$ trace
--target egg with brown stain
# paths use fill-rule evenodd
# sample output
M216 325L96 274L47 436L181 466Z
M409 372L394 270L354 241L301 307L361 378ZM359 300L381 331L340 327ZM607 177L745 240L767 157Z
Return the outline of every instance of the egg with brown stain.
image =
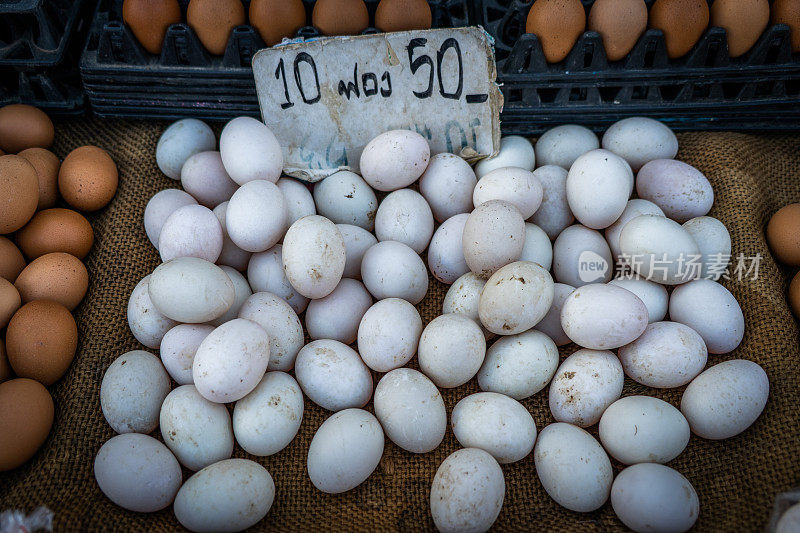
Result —
M352 35L360 33L369 26L369 16L366 5L363 0L317 0L314 5L312 16L312 23L324 35L332 36L337 35Z
M766 238L771 251L778 261L790 266L800 266L800 204L794 203L783 207L774 214L769 221L766 230Z
M62 305L48 300L37 300L23 305L14 315L8 325L6 336L6 349L9 362L16 376L34 379L46 386L51 385L61 378L69 367L75 355L78 337L76 323L70 311Z
M0 278L0 329L6 327L11 318L21 305L21 298L18 291L12 283L4 278Z
M1 383L10 379L13 377L13 371L8 361L5 346L5 341L0 337L0 383Z
M19 156L25 158L34 168L37 174L39 190L39 201L37 206L37 210L47 209L54 206L58 199L58 173L60 165L60 161L57 156L48 150L43 148L29 148L18 153Z
M211 54L218 55L224 54L232 30L237 26L245 24L245 13L241 0L190 0L187 10L187 23L193 30L203 45Z
M0 149L7 153L16 153L29 148L35 147L48 148L52 145L54 138L54 126L48 115L36 107L24 104L12 104L0 108Z
M15 155L0 156L0 234L6 234L16 231L26 224L34 214L39 201L38 178L34 168L25 158Z
M381 0L378 5L375 15L375 26L383 32L391 32L430 29L432 24L432 15L430 7L427 0Z
M800 0L776 0L772 3L771 10L771 20L772 24L785 24L789 26L791 33L792 52L796 53L800 53Z
M586 21L585 11L580 0L535 0L529 12L526 23L526 32L536 34L540 40L545 59L550 63L557 63L566 58L585 29Z
M3 278L13 283L16 279L21 271L25 268L26 264L25 260L21 252L13 242L6 237L0 236L0 278Z
M45 442L50 432L54 417L54 406L52 398L46 388L39 383L29 379L19 378L0 383L0 471L7 471L20 467L32 458Z
M98 147L89 145L77 148L67 155L60 167L58 180L59 190L63 198L71 207L84 211L95 211L107 205L115 195L118 184L118 170L111 156L104 150Z
M677 58L684 56L694 47L708 27L710 15L707 0L656 0L650 10L649 19L650 27L661 30L664 36L668 57Z
M768 24L770 16L770 8L768 0L715 0L710 9L711 18L710 22L712 27L721 27L726 30L729 54L732 58L741 56L751 49L758 40Z
M281 42L283 38L293 38L300 28L306 25L307 15L303 2L299 0L252 0L249 9L249 17L250 23L269 47Z
M647 8L644 0L595 0L591 8L588 19L588 30L600 33L608 60L615 61L622 59L632 50L639 38L646 31L648 15Z
M36 300L50 300L61 304L71 311L77 306L86 294L88 287L88 273L86 268L80 260L69 254L61 252L55 252L41 256L30 263L18 276L15 285L24 303Z
M93 229L88 220L76 211L60 208L54 208L38 212L16 235L17 242L22 252L31 260L46 254L56 252L62 252L70 254L80 259L84 258L91 249L94 239Z
M160 55L166 32L170 25L182 22L180 6L177 0L123 0L122 13L124 23L127 24L138 41L150 54Z

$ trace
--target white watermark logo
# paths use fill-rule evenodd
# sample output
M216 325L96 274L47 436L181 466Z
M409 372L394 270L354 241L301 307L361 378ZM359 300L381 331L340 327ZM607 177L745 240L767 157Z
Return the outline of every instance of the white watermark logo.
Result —
M586 283L590 283L602 281L609 269L609 265L605 258L593 251L582 251L578 259L578 273L580 280Z

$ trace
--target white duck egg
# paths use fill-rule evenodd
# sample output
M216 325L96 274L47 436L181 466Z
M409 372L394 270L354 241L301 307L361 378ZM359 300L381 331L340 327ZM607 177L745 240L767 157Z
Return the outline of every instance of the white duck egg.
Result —
M372 306L372 298L370 294L361 282L356 280L343 278L332 293L320 299L312 300L307 308L305 318L306 328L311 339L328 339L337 340L346 344L351 344L356 341L359 325L365 312Z
M469 216L466 212L454 216L444 221L435 232L429 246L427 257L429 269L436 279L447 284L451 284L457 279L469 271L464 255L462 243L464 227Z
M436 220L442 222L457 214L468 213L473 209L473 191L477 183L477 179L473 170L465 160L455 154L447 153L441 153L432 156L428 165L419 182L419 190L428 203Z
M722 222L715 218L707 216L700 216L689 220L683 224L684 229L690 234L697 244L702 257L702 270L700 274L702 278L717 281L726 270L731 256L732 243L730 234Z
M701 335L710 354L723 354L733 351L742 341L745 329L745 322L741 307L731 292L719 283L709 280L695 280L678 287L670 294L669 313L671 320L687 325Z
M536 159L539 166L555 165L568 170L577 158L587 152L600 148L599 140L594 132L584 126L567 124L558 126L548 130L539 137L535 145Z
M592 229L606 228L616 221L623 212L632 191L634 180L630 166L620 157L606 150L599 149L588 152L579 157L570 168L566 182L566 193L571 212L580 223Z
M375 220L378 203L375 193L365 181L359 175L349 171L339 171L325 178L314 186L313 195L318 213L337 224L348 224L357 226L369 231L374 230Z
M158 266L149 278L148 291L151 300L160 313L175 321L190 323L201 323L213 320L221 316L233 305L235 297L235 289L229 276L219 267L205 260L192 257L179 257ZM172 323L165 329L164 333L176 324ZM156 344L160 344L162 333Z
M252 254L247 266L247 278L253 292L270 292L284 300L293 308L296 313L301 313L308 305L309 299L297 292L286 277L283 266L282 246L277 244L271 248L263 252Z
M229 200L238 187L225 170L219 151L206 151L194 154L186 160L181 170L180 180L184 190L193 196L201 204L212 209L221 203Z
M550 308L554 295L554 284L549 272L536 263L519 261L502 267L489 278L480 296L479 309L480 321L487 330L499 335L511 335L520 333L534 327L546 314Z
M573 225L562 231L553 244L553 263L552 267L555 279L560 282L575 287L579 287L591 283L602 283L610 280L615 266L612 254L606 241L599 232L580 225Z
M495 169L506 167L515 167L524 169L530 171L534 169L536 162L536 156L534 148L530 141L525 137L514 135L510 135L501 137L499 150L496 155L480 160L475 166L475 174L480 178Z
M397 241L405 244L419 254L424 251L431 239L434 229L434 219L430 208L422 195L411 189L401 189L388 194L379 205L375 218L375 235L379 241Z
M197 204L197 201L190 195L184 191L179 189L165 189L155 194L148 202L144 212L144 226L147 237L156 249L158 249L158 241L161 230L167 218L179 208L184 206Z
M569 207L566 194L566 182L568 171L558 166L548 165L536 169L533 173L542 186L543 193L540 207L528 220L543 229L551 240L555 239L562 231L574 222L574 216Z
M678 141L671 129L661 122L650 118L642 117L632 117L618 121L608 128L602 138L602 147L624 158L636 173L648 162L657 159L673 159L678 151Z
M370 368L379 372L386 372L404 365L416 354L422 330L422 321L419 313L415 307L405 300L398 298L387 298L374 303L364 314L358 327L358 350L365 364Z
M298 352L302 347L304 340L302 324L298 316L287 302L276 295L268 292L259 292L249 296L239 310L239 317L254 322L263 328L269 337L269 370L275 370L288 371L292 369Z
M271 130L263 123L251 117L237 117L228 122L223 129L220 138L220 151L223 163L228 173L234 181L240 185L256 180L264 180L274 183L279 179L283 168L283 154L279 142Z
M621 231L619 239L621 252L627 266L642 277L661 284L672 285L680 284L697 277L698 273L690 264L695 261L701 267L700 252L697 244L689 233L680 224L664 216L652 215L640 215L627 222Z
M305 297L313 299L321 298L328 295L335 289L342 277L345 263L345 255L344 240L334 223L322 216L312 215L299 220L290 227L284 238L282 251L284 269L287 278L294 288Z
M559 352L554 342L544 333L532 329L520 334L501 337L487 351L484 362L477 375L479 386L483 391L500 393L515 399L520 400L530 397L546 387L555 373L559 362Z
M362 260L361 271L362 279L369 292L378 300L392 297L403 298L413 304L421 302L427 293L428 285L428 273L424 263L420 257L413 249L402 243L394 241L384 241L374 245L366 251Z
M180 385L193 384L192 367L195 354L200 344L215 328L210 325L200 324L180 324L167 331L161 342L159 351L163 365L171 377Z
M195 153L212 150L216 147L216 138L210 127L202 121L195 119L182 119L171 124L160 136L156 148L156 161L160 170L170 178L176 180L181 180L181 169L188 158Z
M524 247L525 237L525 223L521 214L512 204L499 200L492 200L478 206L469 216L465 225L462 238L462 242L465 260L471 271L483 278L488 278L500 268L518 259Z
M317 214L314 199L311 192L304 183L294 179L284 177L277 180L276 184L284 196L287 208L287 226L291 226L296 221L306 216Z
M188 205L179 208L169 216L163 225L159 235L158 248L162 261L168 261L177 257L196 257L214 263L218 259L223 247L223 233L219 221L210 209L201 205Z
M226 220L227 209L229 202L225 201L214 207L213 212L220 224L223 236L223 242L221 251L217 260L217 264L229 266L239 271L245 271L252 254L238 247L231 239L227 231Z
M533 328L547 335L554 342L556 346L562 346L568 344L572 341L564 332L561 322L561 313L564 302L569 294L575 290L575 287L561 283L554 283L554 294L553 301L547 313Z
M282 192L274 183L260 179L247 182L232 195L226 211L226 228L230 238L239 248L251 252L259 252L269 249L282 239L287 228L288 212L287 205Z
M169 377L158 357L145 351L135 350L126 353L115 359L105 372L101 383L100 394L101 409L106 420L116 433L149 433L157 427L161 404L170 390Z
M372 395L373 387L372 376L356 351L341 342L332 340L316 340L306 345L299 351L295 364L295 376L303 391L312 401L321 407L330 411L339 411L349 408L366 406Z
M418 357L420 368L438 387L451 388L462 385L474 377L482 365L486 351L486 341L480 328L472 319L460 314L444 314L434 319L424 328L419 342Z
M382 133L373 139L366 145L361 154L359 167L364 180L373 188L380 191L392 191L406 187L418 179L426 169L430 158L430 148L426 139L418 133L407 130L392 130Z
M710 211L714 200L714 193L711 185L707 178L697 169L683 162L671 159L657 159L649 162L643 166L637 175L636 186L639 197L649 200L659 206L668 217L682 223L692 218L705 215Z
M127 310L127 316L129 327L136 340L149 348L154 349L158 348L167 331L177 325L176 321L169 318L160 312L156 307L150 297L149 288L150 275L147 275L136 285L129 298Z
M648 312L643 302L632 292L617 286L602 284L590 284L578 288L567 297L562 307L561 319L563 328L568 337L574 342L582 347L597 350L605 350L617 348L633 341L643 333L648 323Z
M525 169L513 167L502 167L487 173L478 181L473 193L473 202L476 207L490 200L501 200L513 204L525 219L530 218L538 209L542 202L543 192L541 184L533 173Z
M668 307L668 294L664 286L654 282L634 276L630 277L624 277L611 280L609 284L621 287L633 293L640 298L647 308L648 312L648 322L653 323L663 320L666 315Z

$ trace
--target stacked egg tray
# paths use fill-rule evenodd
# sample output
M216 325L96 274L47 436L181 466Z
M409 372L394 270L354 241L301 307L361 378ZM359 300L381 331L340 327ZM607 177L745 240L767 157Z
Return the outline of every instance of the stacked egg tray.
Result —
M122 0L99 0L88 40L80 62L80 72L86 94L95 114L102 117L119 117L172 119L186 117L222 120L242 115L261 118L250 61L254 54L266 46L253 26L245 25L234 28L223 56L213 56L206 51L191 28L185 23L173 24L168 28L160 55L152 55L143 49L121 18ZM433 27L457 27L470 25L470 0L429 0L433 17ZM320 34L310 23L314 1L304 0L309 25L298 30L298 36L314 37ZM379 0L367 0L366 4L372 21ZM188 0L180 0L184 18ZM376 28L369 28L363 33L376 33ZM249 8L249 1L245 1L245 9Z
M20 102L35 105L54 115L68 115L81 113L86 105L79 74L76 67L89 23L90 11L85 0L9 0L0 2L0 106Z
M535 35L525 34L525 26L531 0L478 0L475 24L481 25L494 37L499 81L505 97L505 106L501 116L503 132L509 134L536 135L557 124L578 123L601 130L624 117L644 115L664 121L674 130L800 130L800 54L792 54L789 28L784 25L769 26L749 52L738 58L729 57L725 29L710 27L688 55L678 59L668 59L663 33L654 29L647 30L625 59L615 62L608 62L599 33L585 31L564 61L552 65L545 61L540 42ZM583 0L587 15L593 1Z

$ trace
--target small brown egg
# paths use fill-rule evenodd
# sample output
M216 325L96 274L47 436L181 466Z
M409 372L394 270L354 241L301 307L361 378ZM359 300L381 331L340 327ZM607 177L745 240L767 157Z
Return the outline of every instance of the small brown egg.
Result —
M250 23L269 47L281 42L283 38L292 38L300 28L306 25L307 16L302 0L251 0L249 10L249 17Z
M88 220L76 211L59 208L54 208L38 212L16 235L18 245L27 258L32 260L49 253L56 252L64 252L81 259L87 255L91 248L94 238L92 227Z
M41 256L30 263L20 274L15 282L15 286L19 292L24 304L36 300L49 300L59 303L71 311L78 305L85 295L88 288L88 273L83 263L77 257L61 252L55 252Z
M796 53L800 53L800 0L776 0L772 3L771 12L771 20L772 24L785 24L789 26L791 33L792 52Z
M31 147L49 148L52 144L54 139L54 126L49 117L41 110L33 106L22 104L12 104L0 108L0 149L8 153L16 153Z
M12 370L8 360L5 348L5 341L0 337L0 383L8 380L12 378L13 374L13 370Z
M650 27L661 30L664 35L668 56L673 59L681 57L688 53L700 39L707 28L709 23L709 10L707 0L656 0L649 12Z
M39 199L38 180L35 168L25 158L15 155L2 155L0 159L0 234L6 234L16 231L27 223L35 212Z
M241 0L190 0L187 10L187 23L192 28L203 45L211 54L218 55L224 54L232 30L237 26L245 24L245 12Z
M767 242L774 256L782 263L792 266L800 266L800 204L796 203L787 205L776 212L769 220L766 231Z
M0 278L0 329L6 327L11 318L21 305L21 298L19 292L11 282L3 278Z
M127 24L140 44L151 54L160 55L165 35L169 26L181 22L181 13L179 4L177 0L124 0L122 8L123 22Z
M32 458L47 439L53 423L54 415L54 405L51 395L43 385L31 379L19 378L0 383L0 471L9 471L22 465Z
M608 60L615 61L622 59L632 50L640 36L645 32L647 25L647 7L644 0L594 0L588 18L588 29L600 33Z
M526 24L526 32L536 34L540 40L545 58L549 63L556 63L565 59L585 29L586 21L585 11L580 0L535 0L529 12Z
M14 243L6 237L0 236L0 277L5 279L13 283L26 265L23 255Z
M317 0L314 5L312 16L312 23L324 35L332 36L337 35L352 35L360 33L369 26L369 16L366 5L363 0Z
M46 386L51 385L61 378L73 360L77 346L78 335L75 320L67 308L60 304L47 300L37 300L23 305L11 319L6 334L6 347L8 359L16 376L34 379Z
M82 146L69 153L61 165L58 179L59 191L66 202L73 208L85 211L95 211L107 205L115 195L118 184L118 172L114 161L106 151L96 146Z
M24 158L33 166L37 173L39 189L39 201L37 206L37 210L47 209L53 207L56 203L58 199L58 173L60 165L60 161L53 153L46 149L40 148L30 148L19 152L18 155Z
M768 25L770 14L769 0L715 0L710 9L711 27L721 27L726 30L730 58L734 58L743 55L752 48Z
M432 16L430 7L427 0L381 0L377 7L375 15L375 26L383 32L391 32L430 29L432 24Z

